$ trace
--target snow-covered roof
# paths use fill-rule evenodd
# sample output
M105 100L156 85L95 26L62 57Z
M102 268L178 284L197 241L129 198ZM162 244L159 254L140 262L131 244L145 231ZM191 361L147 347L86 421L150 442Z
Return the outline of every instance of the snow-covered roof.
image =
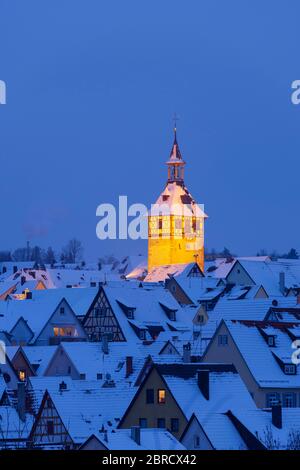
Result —
M299 287L300 285L300 264L299 260L295 260L292 262L284 260L276 261L267 260L264 262L253 260L239 258L238 261L246 271L256 285L262 285L268 294L273 296L282 294L280 293L279 277L280 273L284 273L285 277L284 281L286 288Z
M188 216L193 217L206 218L207 216L202 209L196 202L189 192L187 188L182 184L178 184L177 182L168 182L165 188L159 197L154 205L153 205L149 214L154 216L159 215L167 215Z
M217 258L213 261L205 261L205 272L207 276L211 277L222 278L226 278L228 274L237 260L253 261L258 262L265 262L271 259L267 256L259 256L255 257L244 257L222 258Z
M299 375L300 371L300 367L296 365L297 371L296 375L286 375L276 360L275 356L287 363L292 364L292 355L294 351L292 348L292 340L285 330L284 325L275 327L268 325L259 327L268 335L275 336L275 347L270 347L259 330L259 328L253 324L236 321L224 321L235 343L257 383L262 387L279 387L283 388L300 387L300 382Z
M65 298L63 296L65 292L70 297L69 291L73 291L73 289L66 289L61 291L57 289L48 290L34 291L32 299L18 300L0 300L0 330L10 332L20 319L23 318L34 334L34 337L30 340L33 341L41 331L57 308L60 302ZM76 293L73 297L73 304L77 311L77 315L84 315L88 307L87 306L91 300L92 296L96 294L97 290L93 288L93 292L81 288L82 293ZM84 302L87 296L89 302Z
M49 363L57 349L58 346L53 346L48 345L44 346L23 346L22 349L25 355L35 371L38 376L42 376L44 373Z
M41 385L48 391L56 409L64 424L74 443L80 444L86 441L89 436L98 432L100 429L109 430L116 428L130 401L135 391L134 387L130 388L127 384L120 383L113 387L101 387L98 381L91 382L78 380L74 381L66 377L61 378L30 378L33 388L37 395L41 389ZM58 386L63 380L67 386L66 390L60 391Z
M24 422L20 420L19 416L16 409L11 406L0 406L0 448L11 447L12 445L12 441L16 440L27 439L33 423L33 417L26 413L26 418ZM14 447L19 447L15 442Z
M125 381L126 377L126 357L131 356L133 360L133 373L137 374L142 366L146 355L142 348L138 348L137 344L129 344L126 342L110 342L108 345L108 352L106 355L103 351L102 343L76 342L63 342L60 347L63 348L67 355L73 363L79 374L85 374L86 380L97 380L97 374L102 374L104 382L108 373L115 381ZM129 382L133 381L132 375L130 375Z
M154 287L144 284L142 288L130 283L124 283L120 286L112 283L103 287L106 296L119 323L127 341L137 342L137 337L130 323L132 320L127 318L120 304L126 307L134 309L134 321L139 323L139 327L143 326L144 328L155 327L162 327L166 330L170 330L170 326L176 329L187 330L191 327L191 319L186 316L184 310L167 290L162 286L158 285ZM166 310L176 311L176 320L170 320L167 315ZM152 340L151 336L147 333L147 339Z
M116 429L106 434L100 433L96 436L109 450L185 450L185 448L170 432L165 429L152 428L148 429L141 428L140 431L140 444L138 444L131 438L131 429Z
M180 279L187 278L189 274L195 265L195 263L184 263L180 264L176 264L156 266L148 273L144 280L146 282L161 282L171 277L180 277Z

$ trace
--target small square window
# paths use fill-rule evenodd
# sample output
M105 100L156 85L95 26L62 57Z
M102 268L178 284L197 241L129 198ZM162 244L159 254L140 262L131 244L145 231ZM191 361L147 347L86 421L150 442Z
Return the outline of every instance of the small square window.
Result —
M270 394L266 394L266 407L269 408L275 405L277 405L280 401L280 395L276 393L268 393Z
M146 331L144 330L140 330L139 332L139 336L141 340L145 340L146 338Z
M22 382L26 381L26 371L24 370L19 370L19 380Z
M284 366L284 373L287 375L295 375L296 373L296 368L294 364L289 364Z
M275 345L275 340L274 336L269 336L268 339L268 345L271 347Z
M154 389L147 389L146 392L146 403L149 404L153 404L154 402Z
M80 375L80 380L85 380L86 378L86 374L82 373Z
M147 428L147 419L145 418L140 418L139 420L139 424L140 428Z
M220 346L224 346L228 345L228 336L226 335L219 335L218 338L218 345Z
M291 408L296 406L296 397L295 393L286 393L284 394L283 395L283 407Z
M97 380L102 380L103 376L103 374L101 373L97 373Z
M158 392L157 396L157 400L159 404L165 404L166 402L166 390L164 389L159 389Z

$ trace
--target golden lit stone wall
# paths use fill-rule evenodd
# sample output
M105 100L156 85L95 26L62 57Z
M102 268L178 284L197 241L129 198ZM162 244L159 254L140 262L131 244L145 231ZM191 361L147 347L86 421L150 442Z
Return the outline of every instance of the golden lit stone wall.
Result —
M203 272L204 269L204 219L194 217L167 215L169 216L149 216L148 221L148 273L155 266L171 264L177 264L197 262Z

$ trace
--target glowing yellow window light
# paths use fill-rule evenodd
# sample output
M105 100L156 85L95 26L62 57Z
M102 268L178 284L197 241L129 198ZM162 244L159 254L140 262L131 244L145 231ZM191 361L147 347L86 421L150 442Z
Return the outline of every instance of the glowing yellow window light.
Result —
M158 392L158 403L161 404L165 404L166 400L166 390L164 389L159 389Z

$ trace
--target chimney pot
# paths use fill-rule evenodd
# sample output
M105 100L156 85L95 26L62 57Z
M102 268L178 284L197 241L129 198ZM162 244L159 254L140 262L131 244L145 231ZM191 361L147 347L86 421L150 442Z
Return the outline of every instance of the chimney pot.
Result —
M272 406L272 423L276 428L281 429L282 429L282 406L280 402L279 403Z
M127 356L126 359L126 378L128 378L133 372L133 357L131 356Z
M20 419L20 420L24 422L26 418L26 397L25 382L18 382L17 387L17 409Z
M279 275L279 288L281 293L284 294L285 292L285 274L284 272L280 272Z
M186 363L190 363L191 361L191 343L186 343L188 344L183 345L183 362Z
M108 340L108 336L105 334L103 335L102 336L102 350L104 354L108 354L109 352Z
M131 437L134 442L136 442L137 445L140 445L141 443L141 436L140 427L138 426L134 426L132 427L131 428Z
M59 385L59 391L62 391L67 390L67 385L63 380Z

